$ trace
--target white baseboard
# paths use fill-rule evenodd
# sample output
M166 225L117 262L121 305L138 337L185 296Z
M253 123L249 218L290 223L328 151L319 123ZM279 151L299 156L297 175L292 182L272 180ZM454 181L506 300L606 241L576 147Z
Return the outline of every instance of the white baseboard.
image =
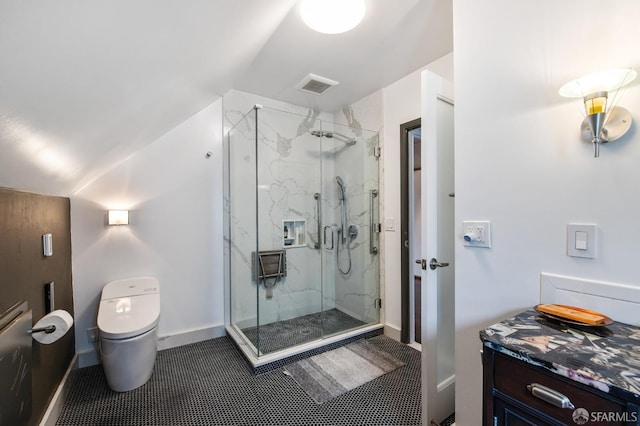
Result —
M222 325L186 331L170 335L159 336L157 346L158 350L163 350L203 341L224 336L226 335L225 325L223 325ZM90 350L81 353L77 353L77 361L74 368L82 368L96 365L101 363L100 356L97 350Z
M158 341L158 350L162 350L186 345L225 336L226 332L224 324L221 325L193 330L171 335L159 336Z
M384 335L397 341L400 342L401 338L401 330L392 326L385 324L384 327Z
M75 354L67 369L48 407L39 424L39 426L54 426L56 423L61 411L69 391L68 380L71 370L77 367L76 366L78 356Z

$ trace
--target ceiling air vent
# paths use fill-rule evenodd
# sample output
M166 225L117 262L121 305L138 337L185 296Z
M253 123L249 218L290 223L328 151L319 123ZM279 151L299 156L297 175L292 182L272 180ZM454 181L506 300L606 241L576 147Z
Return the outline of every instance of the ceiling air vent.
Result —
M333 80L310 73L296 86L297 89L318 95L322 94L331 87L339 84L338 82Z

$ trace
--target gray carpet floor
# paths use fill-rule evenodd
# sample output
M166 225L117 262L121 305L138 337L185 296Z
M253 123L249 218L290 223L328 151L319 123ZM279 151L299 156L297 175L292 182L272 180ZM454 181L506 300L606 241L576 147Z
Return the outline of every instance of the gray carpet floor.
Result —
M318 403L323 403L378 377L405 365L404 363L385 351L379 349L364 339L346 345L308 358L300 360L285 367L285 371Z
M159 352L152 378L143 386L128 393L115 393L108 388L100 365L72 371L70 391L56 425L218 425L222 426L259 425L296 426L319 425L397 425L408 426L421 424L420 352L384 336L376 336L366 341L401 360L406 365L360 386L323 404L318 404L301 389L290 376L284 374L282 367L260 375L254 375L231 340L225 337L166 350Z

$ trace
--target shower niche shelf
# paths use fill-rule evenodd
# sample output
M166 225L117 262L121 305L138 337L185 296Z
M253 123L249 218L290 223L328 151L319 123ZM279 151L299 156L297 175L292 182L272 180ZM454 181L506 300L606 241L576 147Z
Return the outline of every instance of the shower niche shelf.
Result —
M287 220L283 220L283 224L282 228L283 234L283 247L287 248L306 247L307 244L306 239L306 220L302 219L291 219Z

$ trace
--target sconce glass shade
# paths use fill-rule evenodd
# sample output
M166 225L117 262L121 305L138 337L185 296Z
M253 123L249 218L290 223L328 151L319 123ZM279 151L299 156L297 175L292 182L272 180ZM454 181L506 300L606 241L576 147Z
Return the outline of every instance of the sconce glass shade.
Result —
M606 112L606 107L608 96L608 92L596 92L591 94L584 97L585 109L586 114L589 115Z
M631 83L636 78L637 73L634 69L628 68L622 68L598 72L586 75L567 83L560 88L559 94L564 97L584 97L595 92L608 92L615 91Z
M632 121L631 114L625 109L615 105L621 88L627 85L636 78L637 72L630 68L623 68L599 72L587 75L567 83L560 88L559 94L564 97L574 97L583 98L586 117L582 123L581 130L584 138L594 143L594 156L599 157L599 144L609 142L617 139L624 135L629 129Z
M108 225L129 225L129 214L128 210L108 210Z
M307 26L318 32L326 34L338 34L346 32L356 27L363 19L366 9L364 0L302 0L300 7L300 12L302 19Z

